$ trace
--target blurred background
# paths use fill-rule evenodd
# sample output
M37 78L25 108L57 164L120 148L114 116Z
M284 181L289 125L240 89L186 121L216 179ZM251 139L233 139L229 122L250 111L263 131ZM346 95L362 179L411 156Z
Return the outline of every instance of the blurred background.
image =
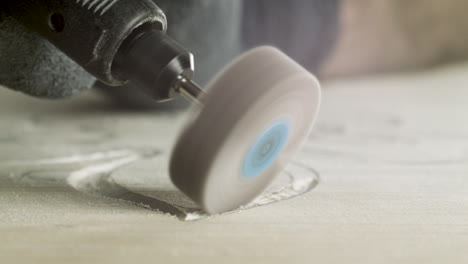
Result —
M377 73L392 71L410 71L434 66L455 61L465 60L468 55L468 34L464 32L468 24L466 13L468 2L463 0L449 0L445 1L431 0L414 0L410 1L400 0L375 1L371 0L342 0L338 9L339 15L339 29L338 38L331 55L321 69L322 76L329 78Z
M246 1L244 8L244 28L251 28L243 32L248 45L255 43L250 36L256 34L258 42L262 37L264 42L270 42L283 48L291 55L324 78L333 78L389 72L415 70L466 59L468 55L468 34L464 31L468 24L466 13L468 2L463 0L449 0L445 1L431 0L376 0L321 0L305 1L301 0L281 1ZM266 22L269 29L259 30L259 21ZM252 15L252 10L257 10L256 14ZM255 33L249 33L252 29Z

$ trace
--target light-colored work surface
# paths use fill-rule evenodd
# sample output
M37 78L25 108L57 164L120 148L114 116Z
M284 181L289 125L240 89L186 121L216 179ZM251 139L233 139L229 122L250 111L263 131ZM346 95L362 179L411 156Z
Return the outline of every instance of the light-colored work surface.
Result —
M168 151L184 121L181 116L115 112L92 95L66 102L43 102L0 89L0 218L0 260L4 263L233 263L468 263L468 219L468 64L428 72L325 84L324 101L321 115L315 131L295 163L312 168L320 174L320 183L314 190L296 198L240 212L189 222L123 201L111 198L115 193L108 193L105 197L93 195L92 190L103 190L102 186L93 186L94 182L81 181L84 174L106 172L111 168L121 167L109 176L120 185L133 178L133 186L141 190L160 185L162 193L169 180L150 175L165 175ZM90 190L92 193L83 193L66 187ZM174 191L165 196L177 195Z

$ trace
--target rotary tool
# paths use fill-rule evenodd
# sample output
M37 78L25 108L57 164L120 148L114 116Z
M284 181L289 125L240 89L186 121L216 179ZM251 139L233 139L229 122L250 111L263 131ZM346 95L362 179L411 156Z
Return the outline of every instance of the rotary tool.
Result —
M157 101L166 101L172 99L178 94L183 94L193 101L201 91L191 80L194 72L194 64L193 55L165 33L167 29L167 22L165 14L152 0L119 1L115 0L27 0L21 1L11 0L2 2L3 7L9 15L26 27L33 30L49 41L71 58L87 71L104 83L113 86L119 86L129 81L134 83L153 99Z
M195 56L166 34L167 22L165 14L152 0L123 1L113 0L32 0L14 1L2 1L3 6L12 17L28 28L33 30L49 41L88 72L107 85L119 86L131 81L157 102L170 100L181 94L197 105L198 109L179 137L170 160L170 176L173 182L180 190L197 203L208 213L215 214L235 209L249 202L259 195L284 168L306 138L316 117L320 103L320 85L315 77L295 61L276 48L264 46L249 51L230 64L213 79L205 92L193 81Z

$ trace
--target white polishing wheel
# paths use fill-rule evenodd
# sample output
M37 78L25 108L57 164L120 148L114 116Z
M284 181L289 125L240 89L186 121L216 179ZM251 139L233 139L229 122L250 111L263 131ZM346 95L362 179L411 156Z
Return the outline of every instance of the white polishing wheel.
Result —
M317 115L320 102L320 87L316 78L293 60L277 49L270 47L260 47L246 53L221 72L209 86L207 96L203 98L203 107L195 118L186 128L175 147L171 158L170 173L173 182L179 189L196 202L208 213L215 214L239 208L256 198L284 168L306 138Z

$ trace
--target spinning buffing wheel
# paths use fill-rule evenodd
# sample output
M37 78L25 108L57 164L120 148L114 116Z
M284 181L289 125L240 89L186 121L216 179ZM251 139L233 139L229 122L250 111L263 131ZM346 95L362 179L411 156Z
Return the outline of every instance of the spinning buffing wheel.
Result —
M260 47L249 52L242 56L221 72L210 85L206 96L199 98L203 105L196 117L190 123L180 137L171 157L170 174L175 185L210 214L220 213L239 208L256 198L284 168L306 138L317 115L320 102L320 87L317 79L297 63L277 49L269 47Z

